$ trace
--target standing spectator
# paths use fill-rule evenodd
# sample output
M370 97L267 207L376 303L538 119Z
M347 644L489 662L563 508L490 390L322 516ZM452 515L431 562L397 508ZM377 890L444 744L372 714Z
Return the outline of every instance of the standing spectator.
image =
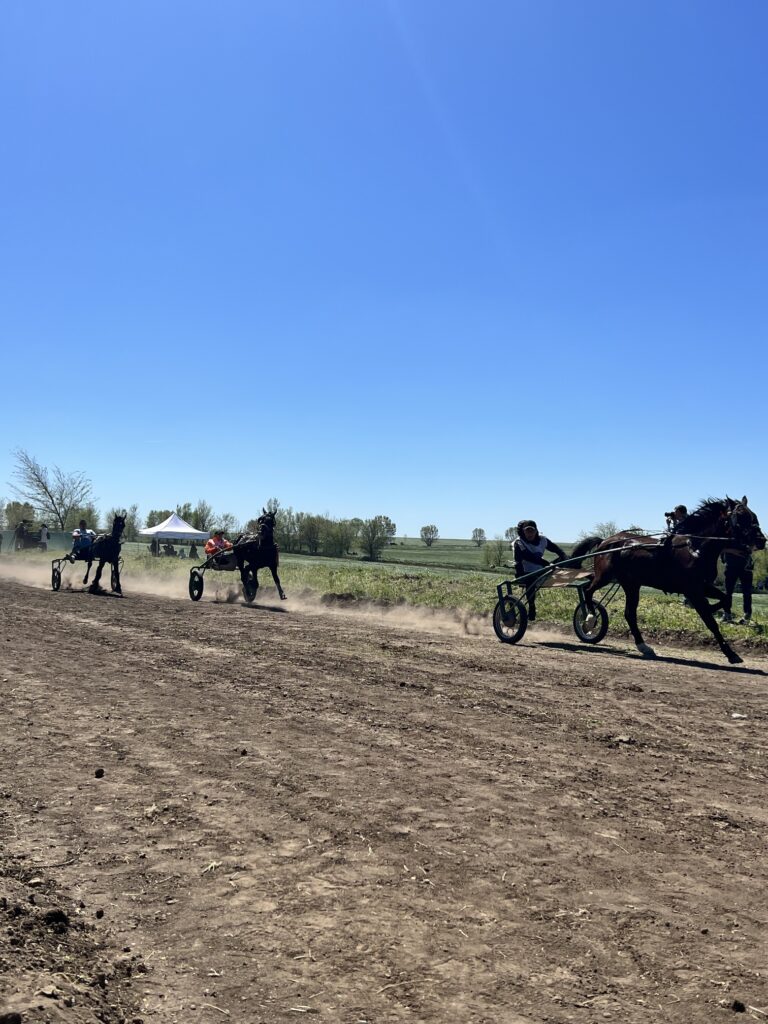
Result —
M189 553L189 558L192 559L197 560L199 556L197 547L194 541L190 546Z
M14 551L21 551L24 549L24 545L26 533L26 529L24 521L22 521L16 526L14 533L14 541L13 545Z
M48 548L48 544L50 537L50 532L46 524L42 524L40 534L39 549L42 551L47 552Z
M754 565L751 550L746 547L732 547L725 550L722 555L725 568L725 587L726 599L723 612L722 621L728 623L733 623L732 604L733 596L737 583L741 584L742 591L743 611L742 617L738 620L738 624L747 625L751 623L752 606L753 572Z

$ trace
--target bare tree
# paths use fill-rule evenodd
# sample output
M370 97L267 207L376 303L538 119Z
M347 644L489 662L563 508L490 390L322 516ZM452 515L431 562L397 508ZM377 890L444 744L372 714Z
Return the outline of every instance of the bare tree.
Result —
M43 517L56 523L59 529L64 530L73 510L88 506L93 498L91 482L82 471L66 472L55 466L50 470L42 465L24 449L18 448L14 453L16 464L14 476L19 483L11 487L18 498L31 504Z
M486 535L484 529L480 528L475 528L472 532L472 540L479 548L486 543Z
M593 535L601 538L607 538L618 533L619 529L615 521L597 522L591 531L582 530L578 535L577 540L582 540Z

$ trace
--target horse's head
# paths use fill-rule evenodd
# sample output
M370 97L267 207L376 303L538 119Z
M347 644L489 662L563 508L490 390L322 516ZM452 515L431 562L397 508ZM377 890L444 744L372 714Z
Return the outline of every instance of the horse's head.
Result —
M121 514L115 514L112 526L112 537L119 539L124 531L127 515L125 511Z
M732 539L740 545L755 550L765 549L767 539L761 530L758 518L754 512L748 507L748 501L746 495L739 502L729 499L732 506L729 515L729 525Z
M272 511L267 511L263 509L262 515L258 517L259 530L259 534L262 538L271 540L273 536L276 519L276 514Z

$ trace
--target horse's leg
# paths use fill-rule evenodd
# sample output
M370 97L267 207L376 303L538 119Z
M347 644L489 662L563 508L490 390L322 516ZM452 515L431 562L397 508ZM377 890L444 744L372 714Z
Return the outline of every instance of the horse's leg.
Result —
M115 585L114 589L115 593L122 595L121 583L120 578L119 561L119 557L112 565L112 569L114 573L115 581Z
M90 588L91 592L97 592L100 588L100 581L105 561L103 557L99 562L96 573Z
M716 603L709 606L711 612L715 612L724 607L727 599L725 593L713 583L707 582L704 586L704 593L707 598L713 598ZM691 604L690 597L685 599Z
M637 611L639 602L640 588L638 584L621 583L622 588L625 594L625 610L624 615L633 637L637 648L645 658L656 658L655 650L645 643L637 622Z
M703 594L698 594L689 598L692 605L712 634L721 650L731 664L738 664L744 660L733 650L723 637L711 608Z
M245 586L248 576L248 569L247 564L244 559L238 566L242 585Z
M87 584L90 572L92 565L92 560L87 561L87 568L86 573L83 579L83 585Z
M270 564L270 570L276 587L280 596L281 600L286 600L286 596L283 590L277 571L277 562Z

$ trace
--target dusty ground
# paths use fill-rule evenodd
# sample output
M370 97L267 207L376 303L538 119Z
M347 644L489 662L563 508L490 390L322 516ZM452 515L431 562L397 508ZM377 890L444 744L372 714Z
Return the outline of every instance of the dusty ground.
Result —
M347 1024L398 1022L703 1022L766 1018L768 1011L766 740L768 664L754 658L733 670L713 651L662 650L664 660L643 663L623 640L586 648L573 638L532 631L518 648L498 644L490 626L473 636L448 619L414 622L301 605L295 598L280 606L188 602L136 593L127 577L125 599L0 581L0 670L3 724L0 763L0 1015L17 1011L24 1022L234 1021L252 1024L316 1019Z

